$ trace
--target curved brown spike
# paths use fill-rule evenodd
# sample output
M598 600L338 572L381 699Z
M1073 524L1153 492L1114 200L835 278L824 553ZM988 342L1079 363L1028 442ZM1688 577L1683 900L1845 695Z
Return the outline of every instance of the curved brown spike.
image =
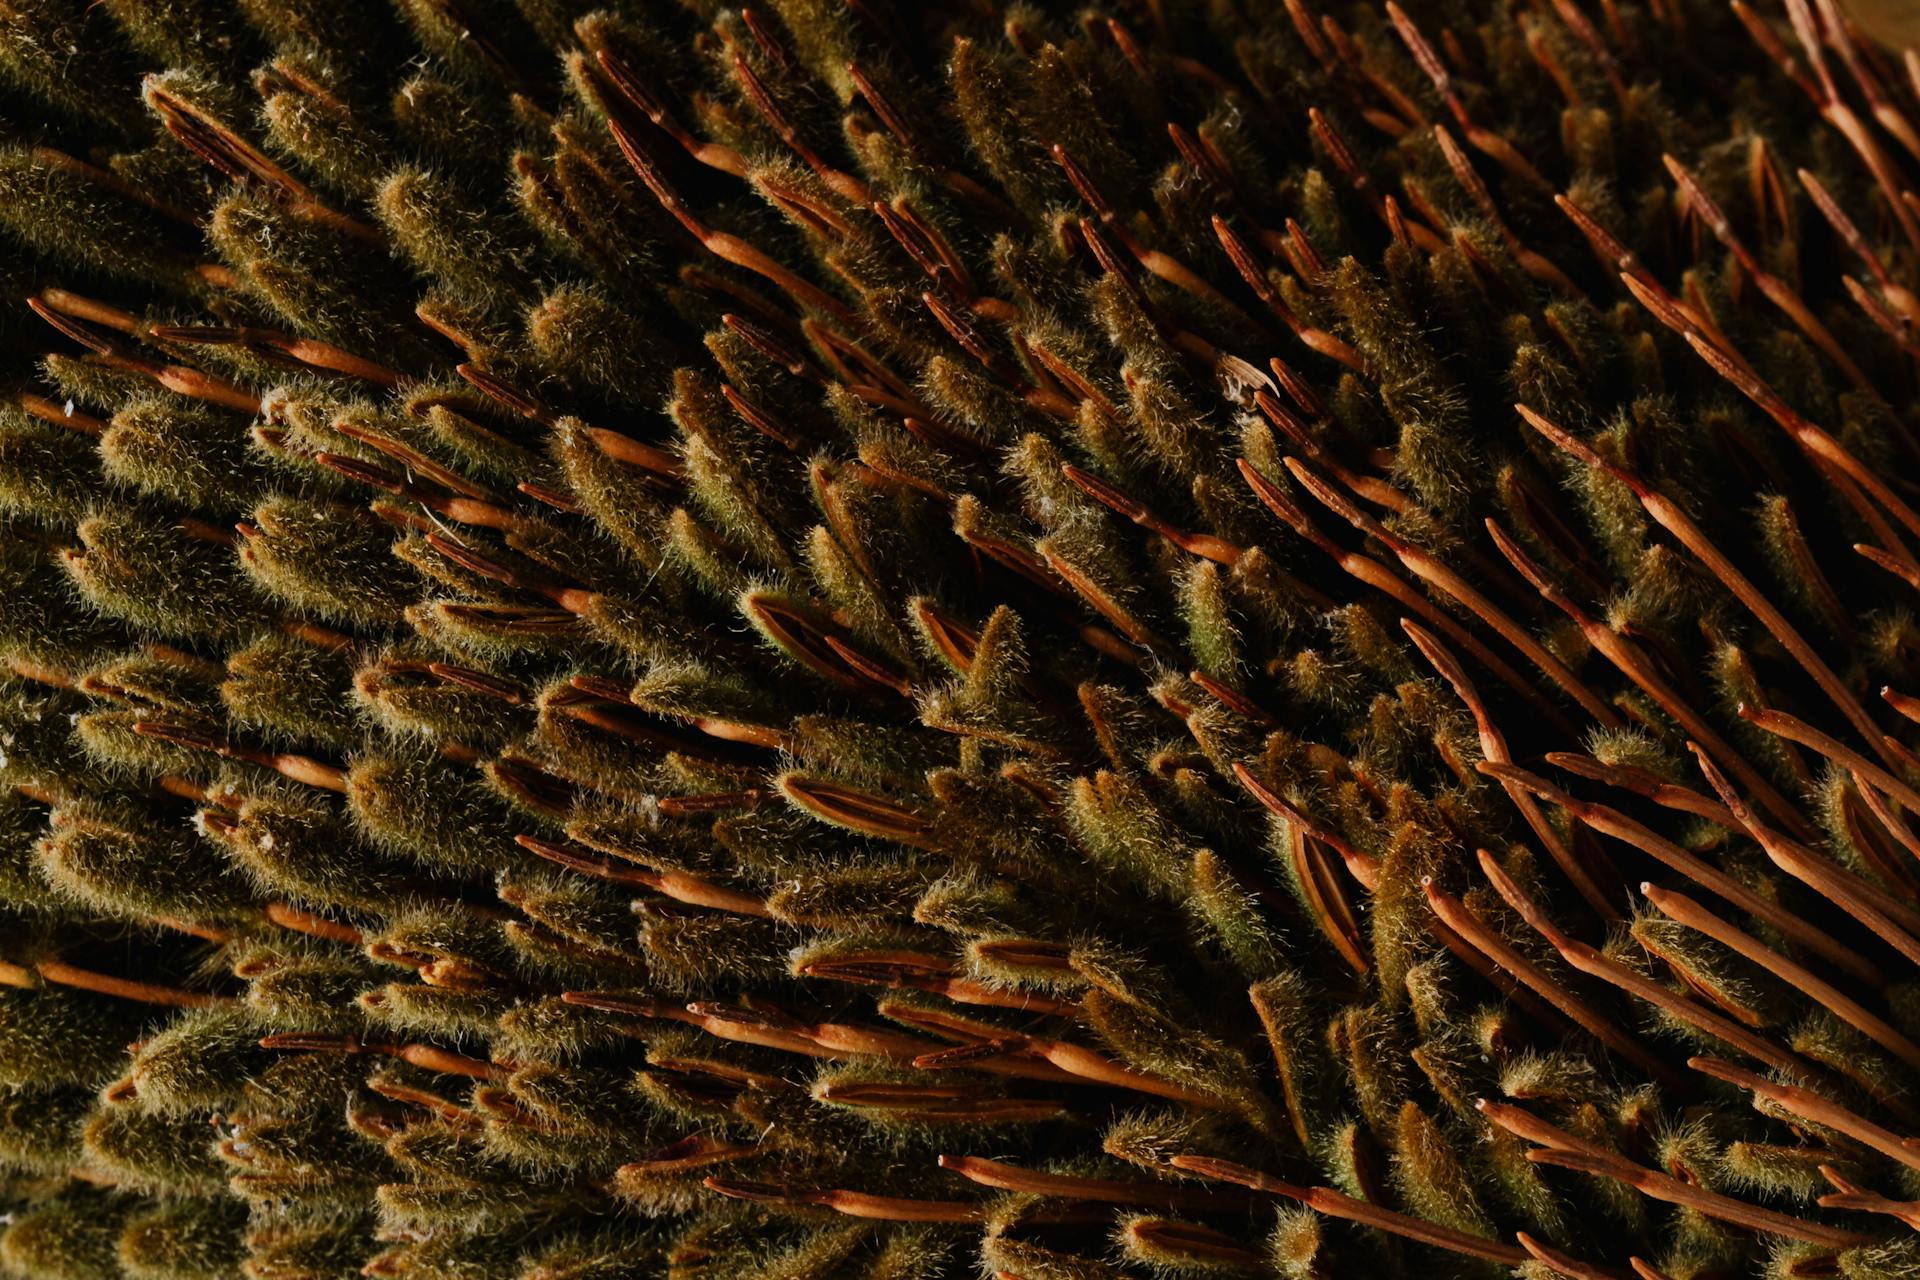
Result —
M1536 1118L1520 1107L1483 1100L1475 1105L1494 1123L1530 1141L1548 1143L1527 1152L1529 1160L1617 1180L1656 1200L1683 1206L1710 1217L1761 1232L1843 1248L1869 1242L1872 1238L1754 1206L1638 1164L1617 1153L1585 1142Z
M108 421L75 408L70 401L62 405L48 398L27 392L20 392L16 401L27 414L56 426L85 435L98 436L104 433L110 425Z
M1920 860L1920 840L1887 800L1856 772L1849 774L1853 789L1842 796L1848 835L1879 879L1890 886L1899 889L1909 904L1920 892L1912 869L1896 862L1890 850L1883 850L1876 834L1860 820L1854 810L1855 801L1870 813L1883 834L1889 836L1911 856Z
M523 705L529 699L521 687L494 675L447 663L433 662L426 665L426 670L440 680L487 694L513 706Z
M481 577L500 582L516 589L543 596L570 613L583 614L591 608L594 594L586 589L555 582L540 571L501 562L459 541L447 533L433 531L425 534L425 541L432 549L453 563Z
M881 1221L951 1223L977 1222L985 1215L982 1206L970 1202L922 1200L837 1189L809 1189L709 1176L702 1180L702 1185L728 1198L773 1204L818 1206L853 1217Z
M1468 127L1469 121L1465 108L1453 86L1450 72L1424 35L1398 4L1388 0L1386 13L1397 33L1456 121L1463 128Z
M1732 788L1694 744L1690 744L1702 771L1728 808L1774 864L1825 897L1860 922L1916 965L1920 962L1920 913L1894 900L1883 891L1830 860L1771 831L1752 817Z
M1473 167L1471 160L1455 141L1446 126L1435 124L1433 136L1456 179L1498 234L1523 270L1540 283L1569 297L1582 298L1586 294L1551 261L1526 246L1500 215L1498 206ZM1472 130L1470 135L1498 145L1517 159L1519 154L1497 136L1482 130ZM1542 188L1551 188L1527 165L1525 169Z
M730 61L732 72L748 99L781 139L821 181L843 199L859 207L872 203L873 194L868 185L853 175L828 165L804 140L743 54L734 49Z
M1305 229L1291 216L1286 221L1285 251L1297 274L1310 286L1319 289L1324 283L1329 268ZM1302 408L1315 417L1321 416L1325 407L1315 407L1302 402ZM1290 395L1294 388L1289 387Z
M1782 644L1857 729L1890 763L1893 757L1882 744L1877 726L1849 689L1778 610L1712 542L1683 509L1627 471L1607 461L1560 426L1522 404L1514 406L1525 422L1578 460L1615 477L1630 488L1644 510L1703 563L1717 580Z
M1132 1068L1076 1043L1032 1036L1014 1037L1009 1045L1020 1057L966 1059L969 1068L1084 1085L1119 1088L1215 1111L1229 1109L1234 1103L1215 1091L1191 1087L1152 1073ZM923 1054L913 1059L916 1066L950 1065L957 1060L933 1061L944 1056Z
M344 417L337 417L330 425L334 431L362 443L402 463L410 472L422 475L432 482L460 496L482 502L496 503L500 500L493 493L450 468L443 466L414 448Z
M594 50L595 59L608 83L637 110L701 164L742 179L750 178L751 165L739 152L720 144L695 138L673 117L659 97L643 84L622 59L610 49L603 47Z
M1814 1000L1916 1069L1920 1069L1920 1047L1834 986L1717 916L1688 896L1643 883L1640 890L1660 913L1720 943L1780 978L1789 988Z
M764 1148L759 1144L732 1143L702 1134L695 1134L649 1151L639 1159L620 1166L615 1173L616 1177L648 1177L671 1174L719 1163L727 1163L758 1153Z
M422 1043L369 1043L356 1036L325 1033L268 1035L260 1040L261 1047L269 1049L387 1055L430 1071L484 1080L501 1080L512 1074L509 1067Z
M154 326L147 332L157 342L193 345L256 345L270 347L310 367L355 378L389 388L401 386L411 381L405 375L326 342L275 330L241 327L191 326Z
M1839 132L1869 169L1911 246L1920 251L1920 220L1902 198L1899 176L1887 155L1838 90L1825 61L1821 31L1807 0L1787 0L1786 7L1793 29L1817 77L1818 85L1812 91L1815 103L1826 122ZM1844 39L1843 29L1835 38Z
M1226 219L1217 214L1212 217L1211 224L1217 239L1238 273L1253 292L1289 328L1298 333L1301 319L1280 297L1254 257L1251 249Z
M897 1062L907 1062L928 1049L927 1040L875 1028L834 1023L806 1024L772 1009L696 1002L687 1006L685 1016L693 1024L720 1038L777 1047L815 1057L838 1058L871 1054Z
M1154 532L1188 553L1231 567L1243 554L1241 549L1213 535L1186 533L1154 514L1151 510L1104 480L1070 463L1062 464L1062 474L1088 495L1134 523Z
M1173 653L1173 648L1136 617L1119 601L1097 583L1057 553L1044 540L1035 546L1048 568L1096 613L1109 622L1132 643L1154 654L1165 655Z
M825 821L870 835L922 847L932 847L933 821L912 808L875 794L834 782L788 773L776 780L779 792L801 809Z
M844 66L856 90L895 138L911 151L919 149L915 136L905 116L901 114L862 67L857 62L850 62Z
M1533 774L1514 767L1483 762L1479 769L1494 776L1510 778L1597 831L1633 845L1733 905L1772 925L1787 936L1877 989L1887 981L1873 964L1823 931L1773 901L1756 894L1745 885L1620 812L1607 806L1583 802Z
M1169 138L1182 158L1213 191L1218 199L1225 201L1235 201L1236 197L1233 175L1224 157L1197 129L1190 130L1172 121L1167 121L1166 128Z
M1570 736L1576 732L1572 724L1544 695L1462 626L1379 561L1343 549L1317 528L1281 488L1258 471L1244 456L1236 461L1242 478L1266 507L1317 549L1328 555L1351 577L1386 594L1469 653L1471 657L1534 707L1555 729ZM1331 609L1335 602L1316 591L1310 599L1327 601L1323 608Z
M112 339L50 305L39 295L27 298L28 306L57 331L97 353L90 361L104 367L125 370L147 378L166 389L204 402L251 415L259 414L261 407L260 397L234 384L187 366L164 363L128 354Z
M1238 1209L1246 1204L1245 1196L1165 1182L1132 1182L1075 1175L1041 1172L986 1158L943 1154L938 1157L939 1167L983 1186L1026 1194L1080 1201L1207 1210Z
M1617 1273L1610 1269L1582 1261L1550 1247L1523 1231L1516 1233L1515 1239L1531 1256L1556 1274L1569 1277L1573 1280L1618 1280Z
M913 607L930 641L946 661L963 675L971 670L979 643L979 634L939 608L930 598L922 597L914 602Z
M1901 320L1896 319L1881 301L1868 291L1865 286L1851 276L1843 276L1841 283L1857 306L1908 355L1920 358L1920 342L1915 341Z
M1515 1266L1531 1260L1525 1249L1502 1244L1387 1209L1328 1188L1294 1186L1232 1161L1211 1157L1182 1154L1169 1158L1172 1167L1207 1178L1234 1183L1262 1193L1296 1201L1322 1214L1347 1220L1454 1252Z
M1401 628L1443 679L1452 687L1473 718L1484 758L1500 763L1513 763L1505 738L1496 725L1463 667L1438 639L1410 619L1401 618ZM1501 779L1499 783L1528 825L1542 841L1557 866L1602 920L1619 916L1619 912L1541 812L1533 797L1518 785Z
M1273 287L1247 244L1222 217L1215 215L1211 223L1217 239L1238 273L1264 305L1307 347L1365 376L1369 373L1364 358L1345 341L1322 329L1309 325L1288 306Z
M1637 1040L1565 988L1502 939L1499 934L1460 900L1442 891L1427 876L1421 883L1431 908L1447 926L1476 949L1610 1049L1658 1079L1671 1083L1680 1078Z
M1889 686L1882 686L1880 693L1883 700L1899 714L1910 721L1920 724L1920 699L1896 690Z
M63 288L48 286L28 298L29 306L50 323L56 323L55 315L104 327L136 338L151 337L163 342L170 340L160 336L165 327L149 326L147 322L132 313ZM98 351L106 350L73 333L67 334Z
M771 913L759 898L720 886L690 873L671 871L656 871L617 865L607 858L591 857L555 842L523 834L515 837L516 843L542 859L595 878L616 884L651 888L676 901L733 913L770 919Z
M1071 1114L1062 1102L1041 1098L1002 1097L984 1091L977 1085L970 1091L950 1087L855 1083L832 1083L814 1088L814 1098L864 1112L885 1114L912 1123L938 1123L1015 1124L1058 1119Z
M215 1008L238 1004L235 998L163 984L138 981L84 968L61 960L49 958L34 962L30 968L8 963L0 980L7 985L25 987L37 985L34 975L45 982L139 1003L178 1008Z
M1371 891L1377 887L1381 873L1380 859L1355 848L1336 834L1317 824L1258 780L1244 763L1236 761L1233 768L1236 778L1261 805L1287 822L1289 826L1331 848L1342 857L1354 878ZM1365 969L1363 954L1359 968ZM1345 914L1351 918L1350 909Z
M1731 9L1754 41L1783 74L1796 83L1816 107L1821 103L1822 93L1820 85L1807 75L1791 52L1770 24L1742 0L1732 0Z
M1625 277L1625 282L1636 283L1671 306L1673 302L1665 289L1631 250L1591 214L1565 194L1557 194L1554 198L1555 205L1574 223L1605 265Z
M1920 533L1920 515L1873 469L1859 459L1829 433L1804 419L1770 386L1730 350L1723 338L1711 342L1699 332L1684 332L1684 339L1709 366L1771 417L1824 473L1881 539L1910 561L1914 558L1890 527L1881 511L1865 501L1855 489L1871 494L1890 515L1912 533Z
M1423 128L1428 120L1418 103L1393 81L1373 68L1356 43L1332 15L1322 15L1320 25L1324 35L1350 73L1356 87L1363 86L1384 102L1391 111L1384 111L1367 103L1364 94L1356 93L1356 104L1365 119L1390 137L1398 138L1411 129Z
M1797 178L1822 215L1847 247L1859 257L1872 275L1881 294L1894 309L1910 323L1920 319L1920 301L1911 290L1892 279L1879 255L1844 210L1812 173L1804 168L1797 170Z
M295 213L374 245L385 246L386 238L379 229L327 207L303 184L251 143L160 84L157 77L148 77L141 94L170 134L211 166L235 181L258 183L272 191Z
M1628 92L1618 60L1589 20L1572 0L1553 0L1554 11L1568 30L1600 66L1616 98L1625 108L1628 98ZM1602 7L1608 17L1616 38L1633 50L1626 31L1612 0L1602 0Z
M1188 678L1198 685L1210 696L1235 713L1263 727L1270 728L1279 727L1280 721L1274 715L1239 691L1201 670L1195 669L1188 673Z
M769 595L758 593L747 596L742 607L788 656L824 679L848 689L865 692L883 691L899 694L909 687L906 677L879 662L861 654L827 626Z
M1244 1270L1255 1269L1263 1265L1266 1259L1263 1253L1243 1245L1226 1233L1195 1223L1166 1219L1135 1217L1127 1222L1124 1230L1128 1238L1143 1245L1158 1256L1177 1254L1186 1264L1197 1268L1221 1266Z
M1618 716L1550 651L1476 588L1434 555L1398 536L1347 499L1300 460L1289 456L1282 460L1291 473L1314 497L1362 532L1386 545L1407 569L1464 606L1533 663L1601 725L1612 728L1620 725Z
M203 215L171 203L148 185L126 179L111 171L89 163L50 146L36 145L29 150L35 161L145 206L171 220L196 229L204 227Z
M1651 771L1632 766L1606 764L1590 756L1565 752L1549 752L1543 757L1548 763L1579 776L1640 795L1664 807L1702 817L1729 830L1738 830L1738 823L1724 806L1694 790L1670 782Z
M1876 546L1868 544L1853 544L1853 550L1862 557L1882 570L1899 578L1915 590L1920 591L1920 569Z
M196 750L204 751L227 758L243 760L274 771L292 780L317 788L342 793L346 792L345 770L304 755L274 752L244 747L194 727L139 721L132 726L134 733Z
M920 300L956 344L999 381L1022 395L1033 390L1032 383L1018 370L991 348L965 312L956 308L936 292L923 290Z
M1688 205L1704 222L1771 303L1784 313L1842 372L1855 386L1872 393L1874 386L1829 331L1806 306L1795 289L1764 268L1733 229L1729 219L1681 162L1670 154L1662 157L1667 169L1675 181Z
M1818 1169L1837 1193L1820 1196L1815 1202L1821 1207L1879 1214L1894 1218L1912 1230L1920 1230L1920 1200L1897 1201L1852 1182L1831 1165L1822 1164Z
M763 277L801 304L832 316L849 326L857 324L857 316L849 307L734 234L709 228L701 222L662 174L639 137L613 115L606 120L621 153L667 212L673 215L692 236L718 258Z
M1310 132L1325 150L1334 166L1387 224L1403 227L1407 238L1412 244L1426 252L1440 252L1449 243L1426 222L1414 222L1390 215L1386 201L1358 162L1344 137L1333 122L1316 106L1309 109ZM1308 248L1305 260L1296 260L1296 271L1311 285L1318 285L1325 272L1316 255ZM1289 218L1290 234L1298 226ZM1295 237L1296 246L1303 243L1302 237Z
M1501 897L1575 969L1606 982L1723 1041L1775 1069L1804 1079L1814 1074L1799 1058L1733 1021L1702 1007L1606 956L1593 947L1562 932L1486 850L1478 850L1480 867Z
M1485 525L1500 552L1543 597L1569 617L1596 650L1641 689L1690 736L1706 745L1717 759L1721 760L1757 795L1768 811L1803 838L1811 838L1811 828L1796 808L1664 680L1631 640L1587 614L1553 583L1497 522L1489 518Z
M1755 1094L1756 1109L1762 1100L1803 1119L1843 1134L1909 1167L1920 1168L1920 1143L1913 1138L1900 1136L1856 1115L1844 1107L1807 1088L1780 1083L1715 1058L1696 1057L1688 1059L1689 1068L1746 1089Z
M264 915L271 921L282 928L354 947L364 946L365 936L359 929L343 923L330 920L286 903L270 902L264 906Z
M993 987L955 975L952 964L943 958L896 951L867 949L824 955L815 949L795 972L800 976L894 989L908 988L936 993L961 1004L1003 1008L1068 1017L1079 1010L1076 1004L1047 997L1025 989Z

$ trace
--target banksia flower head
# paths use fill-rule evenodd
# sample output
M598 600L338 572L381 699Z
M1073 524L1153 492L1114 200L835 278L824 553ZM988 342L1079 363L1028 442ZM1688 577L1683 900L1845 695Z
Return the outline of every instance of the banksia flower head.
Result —
M0 333L0 1187L0 1267L27 1280L606 1280L627 1276L1053 1280L1218 1277L1920 1277L1920 420L1920 64L1897 16L1815 0L972 3L493 0L16 0L0 4Z

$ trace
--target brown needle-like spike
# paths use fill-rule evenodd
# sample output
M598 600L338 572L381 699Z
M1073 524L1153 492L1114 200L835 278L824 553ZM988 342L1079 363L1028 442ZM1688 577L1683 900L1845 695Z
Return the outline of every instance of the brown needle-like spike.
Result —
M808 1189L709 1176L700 1184L728 1198L769 1204L815 1206L856 1218L881 1221L938 1223L962 1223L979 1221L985 1212L981 1206L972 1202L924 1200L839 1189Z
M1861 979L1879 987L1886 980L1869 961L1781 905L1750 890L1745 885L1611 807L1581 801L1535 775L1513 767L1484 762L1479 766L1482 772L1511 778L1542 798L1561 807L1584 824L1642 850L1733 905L1770 924L1789 937Z
M1862 1118L1810 1089L1769 1080L1750 1071L1714 1058L1694 1057L1687 1062L1692 1069L1754 1092L1756 1108L1762 1100L1810 1122L1832 1129L1911 1167L1920 1168L1920 1141L1898 1135Z
M1738 830L1738 825L1725 806L1698 792L1671 782L1648 770L1634 766L1604 763L1590 756L1566 752L1548 752L1544 757L1548 763L1582 777L1638 794L1667 808L1705 818L1729 830Z
M1198 1209L1223 1209L1245 1205L1245 1196L1166 1183L1130 1182L1074 1175L1047 1173L981 1157L942 1155L937 1159L940 1167L976 1183L998 1189L1074 1200Z
M1832 1166L1822 1164L1818 1170L1837 1191L1817 1198L1816 1203L1822 1207L1880 1214L1897 1220L1912 1230L1920 1230L1920 1200L1897 1201L1854 1183Z
M1490 1121L1526 1140L1543 1144L1527 1154L1529 1159L1624 1182L1652 1198L1696 1210L1704 1215L1757 1231L1843 1248L1870 1242L1871 1238L1768 1210L1696 1186L1677 1177L1644 1167L1613 1151L1585 1141L1543 1121L1518 1106L1481 1099L1475 1105Z
M1559 426L1524 405L1514 406L1528 424L1574 458L1624 483L1655 522L1672 534L1749 610L1800 664L1856 728L1892 764L1894 759L1881 743L1879 729L1849 689L1786 619L1711 541L1692 519L1677 504L1624 469L1611 463Z
M1629 638L1587 614L1566 593L1557 587L1498 524L1490 518L1485 524L1498 549L1542 596L1572 619L1593 646L1679 723L1685 732L1708 747L1723 762L1759 797L1768 811L1804 838L1812 834L1798 810L1783 796L1659 675L1655 667Z
M1237 464L1240 474L1262 503L1300 536L1328 556L1351 577L1382 592L1419 615L1422 620L1456 644L1539 711L1556 730L1570 736L1577 732L1564 715L1535 687L1452 618L1377 559L1343 549L1316 526L1279 486L1258 471L1246 458L1240 458Z
M1129 497L1115 486L1069 463L1061 466L1065 477L1096 500L1135 523L1154 532L1191 554L1231 567L1241 557L1242 549L1211 535L1186 533L1154 514L1147 506Z
M1487 851L1480 850L1479 865L1501 897L1575 969L1606 982L1723 1041L1778 1070L1806 1079L1813 1074L1806 1064L1750 1030L1683 997L1602 954L1598 950L1560 930Z
M1920 301L1911 290L1893 279L1879 255L1842 207L1811 172L1801 168L1797 173L1798 180L1822 215L1847 247L1859 257L1867 268L1885 301L1909 324L1920 319Z
M1514 763L1504 735L1498 729L1465 670L1437 638L1409 619L1402 618L1400 625L1422 654L1454 690L1473 717L1484 758L1502 764ZM1502 788L1565 875L1602 920L1615 917L1620 913L1543 814L1531 794L1515 783L1499 779Z
M662 175L641 140L617 118L609 116L608 125L624 156L661 204L697 240L713 255L769 280L802 305L812 307L850 325L857 324L857 318L850 308L737 236L707 227Z
M1672 155L1665 155L1663 161L1678 186L1689 210L1702 219L1769 301L1780 310L1858 387L1871 391L1874 385L1788 283L1765 269L1734 230L1729 219L1696 180L1690 170Z
M1325 1187L1303 1187L1289 1184L1236 1162L1207 1156L1182 1154L1169 1158L1173 1167L1214 1180L1232 1182L1265 1194L1293 1200L1327 1216L1340 1218L1455 1252L1516 1266L1531 1260L1526 1250L1502 1244L1384 1208Z
M1920 1047L1836 987L1717 916L1688 896L1643 882L1640 890L1662 914L1711 938L1779 977L1789 988L1814 1000L1915 1068L1920 1070Z
M1257 780L1244 763L1235 762L1234 771L1237 778L1262 805L1294 826L1332 848L1340 854L1357 880L1370 889L1376 887L1380 873L1379 859L1355 848L1336 834L1315 823Z
M1891 899L1883 891L1809 849L1791 842L1755 820L1735 791L1695 744L1690 744L1703 773L1735 817L1775 865L1816 890L1867 927L1915 964L1920 964L1920 913Z
M1560 985L1544 971L1513 948L1460 900L1442 891L1427 877L1422 884L1430 906L1443 922L1489 958L1609 1048L1657 1078L1674 1082L1676 1074L1629 1034Z
M212 1008L235 1004L231 997L162 984L139 981L84 968L59 959L47 958L33 963L30 973L20 966L7 965L10 977L9 986L35 986L33 974L46 982L140 1003L180 1008Z
M1553 1272L1577 1280L1616 1280L1616 1273L1606 1268L1584 1262L1546 1245L1526 1232L1517 1232L1514 1237L1527 1252Z
M1533 662L1604 727L1619 727L1619 717L1555 656L1522 627L1452 569L1430 553L1388 530L1381 522L1354 505L1299 459L1288 457L1283 460L1291 474L1323 504L1364 533L1386 545L1407 569L1459 602Z

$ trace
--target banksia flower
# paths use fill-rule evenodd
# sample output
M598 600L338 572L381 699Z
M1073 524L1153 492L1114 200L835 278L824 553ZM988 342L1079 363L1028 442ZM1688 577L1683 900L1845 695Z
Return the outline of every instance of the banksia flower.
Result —
M1217 1277L1920 1277L1920 417L1920 65L1901 15L1818 0L1134 4L650 3L22 0L0 5L0 334L0 1267L27 1280L606 1280L624 1276L1052 1280Z

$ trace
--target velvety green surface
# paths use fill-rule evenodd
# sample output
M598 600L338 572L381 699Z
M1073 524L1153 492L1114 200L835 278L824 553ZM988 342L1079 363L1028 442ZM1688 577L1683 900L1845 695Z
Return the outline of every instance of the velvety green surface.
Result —
M635 0L0 0L0 865L0 1267L29 1280L1108 1279L1118 1277L1920 1277L1920 986L1920 655L1915 360L1920 357L1920 65L1857 38L1836 8L1699 1L1122 1L1100 8L867 0Z

